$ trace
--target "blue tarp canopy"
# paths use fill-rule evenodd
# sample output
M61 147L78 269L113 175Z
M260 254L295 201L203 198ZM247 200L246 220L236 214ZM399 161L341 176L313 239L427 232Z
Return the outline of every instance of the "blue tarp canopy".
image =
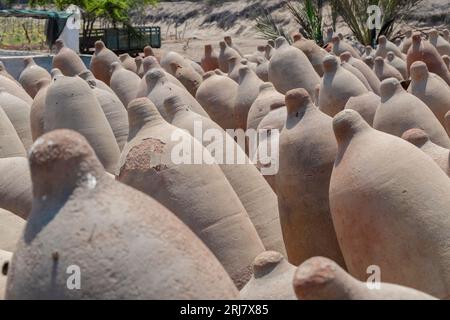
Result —
M6 9L4 10L0 10L0 17L20 17L24 18L28 17L38 19L51 19L49 18L58 19L66 19L73 14L64 11L44 10L22 9Z

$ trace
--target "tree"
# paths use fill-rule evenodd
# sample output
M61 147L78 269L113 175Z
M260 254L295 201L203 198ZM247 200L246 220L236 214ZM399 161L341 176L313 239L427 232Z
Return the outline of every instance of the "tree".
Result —
M82 15L82 31L83 39L88 39L92 34L96 22L105 21L112 23L115 28L117 24L121 24L131 29L130 12L134 10L141 10L147 6L157 4L158 0L54 0L28 0L31 7L40 6L45 7L50 5L54 6L59 10L64 10L70 5L76 5L81 9ZM81 49L83 50L87 50L87 43L80 43Z

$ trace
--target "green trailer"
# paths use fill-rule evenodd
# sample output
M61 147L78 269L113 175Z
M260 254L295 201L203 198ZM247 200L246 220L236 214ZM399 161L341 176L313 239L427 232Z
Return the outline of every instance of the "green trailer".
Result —
M132 28L107 28L93 29L88 37L80 36L80 48L85 53L93 53L95 41L102 40L108 48L118 54L126 52L131 54L141 52L146 45L150 45L154 48L161 48L161 36L160 27L150 26L135 26Z

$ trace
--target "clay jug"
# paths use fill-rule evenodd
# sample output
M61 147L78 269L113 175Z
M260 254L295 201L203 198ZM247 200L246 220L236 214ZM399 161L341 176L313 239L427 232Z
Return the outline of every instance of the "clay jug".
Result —
M379 95L380 89L380 82L378 78L371 68L370 66L358 59L353 58L350 53L351 52L344 52L344 53L340 55L341 62L347 62L361 72L364 76L369 84L371 89L375 94Z
M413 31L411 30L407 30L405 34L405 38L402 41L401 49L402 53L406 55L408 52L408 51L412 44L412 37Z
M263 82L257 76L257 75L246 66L241 66L239 70L239 85L237 95L235 101L234 115L236 128L239 128L245 130L247 125L248 112L249 112L251 106L256 99L259 93L259 89Z
M164 120L154 105L146 97L133 100L128 107L130 126L129 140L122 153L119 168L118 180L135 188L151 196L174 213L178 217L208 246L222 264L239 289L251 278L251 264L254 258L264 250L263 244L236 194L226 179L219 166L210 161L211 155L188 133L171 125ZM194 159L183 151L183 157L189 159L173 159L172 153L180 147L179 139L194 149ZM207 165L202 161L194 162L196 156L206 156ZM142 161L142 165L136 165Z
M163 70L158 69L154 69L146 73L145 78L147 82L147 86L149 90L148 96L147 97L153 102L164 119L170 120L168 117L164 107L164 100L170 95L174 94L180 96L183 100L191 109L193 111L204 116L209 117L207 113L197 101L186 89L178 87L168 80Z
M118 98L107 91L96 87L95 83L89 83L89 84L93 91L98 102L102 109L111 128L120 151L124 146L127 141L129 128L128 127L128 117L127 112L125 107Z
M379 287L369 287L374 284L357 280L333 261L324 257L313 257L302 263L297 269L294 274L293 285L296 295L299 300L435 300L436 298L425 293L414 289L394 284L382 282L378 283Z
M189 64L187 65L189 66L202 77L203 76L205 72L202 68L200 64L193 60L188 59L186 58Z
M351 97L347 102L344 109L352 109L358 112L367 123L372 126L376 111L381 102L381 98L372 92L368 92L366 93L355 97Z
M263 81L265 82L269 82L268 69L269 71L269 61L264 57L258 57L257 60L257 66L255 72L258 77Z
M380 81L382 81L389 78L394 78L398 80L399 81L403 81L404 79L401 73L394 67L389 64L385 63L385 60L380 56L379 56L375 58L374 65L374 71Z
M231 48L234 49L242 58L243 54L241 52L241 51L233 42L231 37L229 36L225 36L224 39L225 43Z
M319 76L322 77L323 75L323 67L322 62L324 58L327 54L327 52L317 45L315 41L303 38L302 34L297 34L297 40L291 45L301 50L306 56Z
M160 52L156 53L150 45L148 45L144 47L143 51L144 55L144 59L146 57L152 56L156 58L158 62L161 61L161 56Z
M20 85L17 81L14 81L4 76L0 75L0 87L2 87L9 93L21 99L27 103L28 105L32 105L33 100L28 94Z
M393 52L395 56L399 57L400 59L404 60L405 58L404 54L401 51L394 43L388 40L387 39L384 35L382 35L378 37L378 44L377 48L375 52L375 57L381 56L384 60L386 57L388 52Z
M137 74L124 68L119 62L113 62L111 65L111 71L110 86L125 107L129 102L135 98L138 92L139 87L141 80Z
M164 73L167 79L172 83L180 87L180 88L184 88L183 84L171 74L165 71L160 65L156 58L152 56L150 56L143 59L143 69L144 75L140 81L140 82L136 96L137 98L142 97L146 97L148 94L150 89L148 88L146 79L145 74L149 72L150 70L154 69L158 69L164 71Z
M368 92L368 90L360 80L350 72L340 66L336 57L329 54L323 61L324 73L320 87L319 96L319 104L320 110L330 116L333 116L344 108L349 98L363 94Z
M111 66L113 62L117 62L120 64L121 62L119 58L115 53L108 49L102 41L100 40L95 42L95 51L91 59L90 65L90 69L94 76L98 79L104 82L108 85L110 85L111 71Z
M59 39L55 41L56 53L53 57L52 64L52 68L56 68L60 69L63 74L67 76L75 76L87 69L85 65L77 53L70 48L66 47L62 39Z
M144 74L143 65L143 58L139 56L137 56L134 60L136 67L136 74L141 78L142 78Z
M13 125L4 110L0 106L0 158L15 157L26 157L26 151L23 144L20 139Z
M108 172L113 173L120 155L120 151L115 139L113 132L101 107L96 98L94 93L86 82L77 77L71 77L59 76L54 81L52 85L48 88L45 102L44 121L44 128L45 132L61 128L65 128L75 130L81 134L87 139L105 168Z
M320 83L320 78L304 53L300 50L289 45L287 41L282 37L276 38L276 50L269 62L269 81L273 83L274 87L280 92L284 94L288 91L295 88L304 88L308 91L310 95L314 95L314 88L316 84Z
M381 103L376 112L373 123L373 127L378 130L400 137L406 130L414 128L420 128L427 132L433 142L445 148L450 148L450 139L446 134L445 130L433 113L420 99L409 93L404 90L399 81L393 78L390 78L383 81L381 85Z
M110 86L107 85L102 81L98 79L96 79L90 70L86 69L78 75L80 77L87 82L94 82L97 88L98 87L100 89L105 90L111 93L112 94L117 96Z
M424 102L429 107L441 124L445 127L444 118L445 114L450 110L450 87L438 76L432 73L429 73L426 64L421 61L416 61L411 66L410 73L411 71L411 82L408 88L408 92L414 95Z
M9 94L4 88L0 87L0 106L4 111L13 125L15 130L19 137L26 150L28 150L32 143L32 139L30 127L30 107L27 103L13 95Z
M0 207L7 210L24 219L27 219L31 209L32 197L32 193L30 176L28 162L25 157L9 157L7 158L0 158L0 172L2 179L0 185Z
M13 253L16 249L16 245L25 227L26 221L20 217L7 210L0 208L0 250L5 250Z
M170 73L172 72L172 69L170 65L172 63L176 63L184 66L185 65L187 64L185 58L176 52L172 51L168 51L162 58L160 62L161 67L167 72Z
M407 70L405 61L398 57L391 51L389 51L386 56L385 63L386 63L392 66L400 72L402 76L405 80L409 78L408 70Z
M189 229L167 209L151 198L125 185L110 179L106 174L94 151L83 136L70 130L56 130L42 136L40 142L34 145L30 154L30 163L34 194L33 207L23 235L20 239L9 270L6 299L199 299L214 298L219 299L236 298L237 294L232 282L213 255ZM81 268L82 284L78 290L68 289L66 269L75 262ZM41 279L37 283L31 279ZM100 269L108 271L98 273Z
M24 68L19 77L19 82L28 94L33 98L34 98L37 92L37 83L40 79L44 78L49 80L51 79L50 75L47 70L37 65L34 61L32 57L27 57L23 59L24 64Z
M197 90L200 85L202 81L202 76L191 67L189 66L183 66L177 63L171 63L171 73L175 78L179 80L190 94L195 97Z
M362 59L367 58L365 57L373 56L371 57L375 56L375 51L372 47L368 45L369 46L365 46L365 48L364 52L361 56Z
M450 43L441 36L439 34L437 30L436 29L432 29L428 34L429 38L429 42L435 47L441 56L444 55L450 55Z
M429 138L425 131L415 128L414 129L410 129L403 133L402 138L407 141L419 148L433 159L446 174L450 177L450 163L449 165L450 157L450 150L439 146L433 143Z
M212 71L218 68L219 68L219 62L217 53L214 51L211 44L208 44L204 46L204 54L202 58L201 59L201 65L203 69L205 72Z
M5 77L11 80L12 80L18 84L19 84L11 74L10 75L6 68L4 64L0 60L0 75Z
M226 76L217 74L213 71L208 71L203 77L203 82L199 87L196 94L196 99L214 122L215 122L225 130L235 128L234 111L235 100L238 90L238 84Z
M259 93L257 97L251 106L248 113L247 124L247 129L257 129L260 122L270 111L270 110L279 108L285 105L285 99L284 95L275 90L274 86L270 82L266 82L261 84L259 89Z
M372 91L371 87L369 83L365 77L358 69L354 67L349 63L341 60L341 62L340 66L350 72L365 86L368 91ZM320 91L320 87L319 85L319 89Z
M235 57L239 58L241 57L239 53L235 50L227 45L225 41L222 41L218 44L220 45L220 49L218 58L219 66L220 70L226 73L228 73L228 62L231 57Z
M257 128L257 131L260 132L263 130L267 130L267 136L262 136L259 140L259 145L265 144L268 149L268 154L272 154L271 145L269 142L272 137L272 130L278 130L278 134L284 126L287 116L287 108L284 106L277 108L273 109L262 119ZM276 187L276 175L269 175L265 174L264 177L271 187L275 193L277 192ZM266 167L266 164L259 160L255 164L260 171Z
M339 57L341 54L347 51L350 52L353 57L359 59L361 58L359 54L356 49L351 46L351 45L344 41L343 41L336 35L337 36L333 36L332 41L331 41L333 45L332 50L333 54Z
M243 59L242 58L233 56L228 61L228 77L235 81L237 83L239 83L239 68L244 65L241 63Z
M38 85L38 91L34 99L30 109L30 124L32 139L34 141L40 136L44 133L44 116L45 100L48 88L51 83L52 82L46 79L43 79L38 82L37 87Z
M334 225L339 242L349 273L360 280L367 280L367 266L377 265L382 271L383 281L395 283L420 290L439 298L449 297L450 291L448 245L450 236L447 231L450 225L450 201L450 180L432 159L416 147L400 138L371 128L355 110L344 110L333 119L333 127L338 144L338 151L330 183L330 205ZM366 228L370 225L370 233Z
M276 183L279 205L280 219L289 262L296 265L315 255L323 255L336 260L343 266L345 265L339 247L333 227L328 201L328 194L329 182L337 149L337 145L332 133L332 119L317 108L312 102L307 92L303 89L293 89L286 94L287 118L285 125L280 134L279 146L280 150L279 170L276 176Z
M222 171L244 207L257 231L266 249L271 250L276 250L285 254L279 219L277 197L257 169L250 161L245 154L242 141L240 146L234 140L234 138L227 133L219 126L210 119L205 118L193 112L176 96L171 96L166 99L164 104L167 112L170 116L172 125L182 129L186 130L207 149L211 151L214 150L214 156ZM214 132L214 136L218 139L223 142L221 146L210 148L210 141L203 139L203 135L197 133L200 128L205 132Z
M282 254L274 251L266 251L257 256L253 263L253 276L243 289L240 292L240 298L244 300L295 300L296 298L292 285L293 276L296 269L293 265L286 261Z
M275 52L274 43L272 40L272 44L267 43L265 50L265 58L269 61Z
M374 67L374 58L371 56L367 56L369 57L365 57L363 61L367 65L372 71Z
M446 129L449 136L450 138L450 111L448 112L447 112L444 118L445 126Z
M449 71L450 71L450 57L447 55L443 55L442 58Z
M0 267L2 271L0 274L0 300L4 300L5 295L7 278L7 274L9 266L12 256L12 252L7 251L3 250L0 249Z
M421 39L420 33L415 33L412 37L412 44L408 51L407 58L407 69L410 70L411 65L416 61L422 61L426 63L429 71L438 75L450 86L450 72L446 66L445 63L436 48L427 41Z
M125 69L135 73L137 74L137 69L135 61L128 53L124 53L119 55L119 59L121 63L121 64Z

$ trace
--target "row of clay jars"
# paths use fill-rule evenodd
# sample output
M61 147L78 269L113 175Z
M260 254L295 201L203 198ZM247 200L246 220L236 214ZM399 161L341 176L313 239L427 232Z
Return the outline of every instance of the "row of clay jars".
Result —
M0 106L6 114L13 125L22 143L26 150L28 150L32 143L32 138L30 124L30 105L21 99L7 92L5 88L0 87Z
M444 128L428 106L415 96L405 91L399 81L393 78L385 79L381 84L381 103L376 112L373 123L373 127L378 130L400 137L406 130L414 128L422 128L430 137L433 142L445 148L450 148L450 139L446 133Z
M104 113L93 91L85 81L78 77L66 77L61 75L56 77L53 82L47 90L44 111L44 131L48 132L56 129L63 128L71 129L77 131L85 136L96 153L105 168L108 172L113 173L115 169L120 155L120 151L112 130Z
M301 300L386 300L390 299L397 300L430 300L436 298L418 290L394 284L382 282L377 284L379 288L370 288L367 282L357 280L332 260L324 257L313 257L303 262L298 268L287 262L280 253L272 251L266 251L257 256L253 264L254 275L244 288L240 292L240 298L246 300L293 300L297 298Z
M0 300L4 300L6 288L7 277L7 273L12 256L12 252L7 251L3 250L0 249L0 270L3 270L0 274Z
M51 77L47 70L37 65L34 61L32 57L27 57L23 59L24 64L24 68L19 77L19 82L28 94L33 98L34 98L38 90L37 86L37 82L42 79L46 79L50 80Z
M429 38L429 42L436 48L440 55L450 55L450 43L441 36L440 36L438 31L436 29L432 29L428 34Z
M286 39L282 37L276 38L276 50L269 62L269 80L279 92L284 94L288 91L295 88L305 88L312 97L314 93L315 86L320 83L320 78L304 53L297 48L290 46Z
M108 85L110 85L111 71L111 66L113 62L118 62L120 65L120 59L116 54L106 47L104 43L100 40L95 42L95 51L91 58L90 65L90 69L95 77L96 78L104 82Z
M180 96L186 104L190 106L193 111L206 117L209 117L207 113L197 101L184 87L182 88L176 85L169 81L165 74L163 70L158 69L154 69L146 73L145 78L147 82L147 86L149 90L147 97L154 103L158 110L161 114L163 118L169 121L167 114L164 107L164 100L170 95L174 94Z
M412 37L412 44L408 51L407 56L407 69L410 70L411 65L416 61L422 61L426 63L429 71L438 75L450 86L450 72L446 66L444 61L435 47L427 41L421 39L420 33L414 33Z
M9 211L16 215L25 219L27 218L31 209L32 196L31 183L28 162L25 157L6 157L4 158L0 158L0 172L2 179L0 185L0 207Z
M379 95L380 93L380 82L378 78L371 68L367 64L360 60L352 57L350 53L351 52L345 52L340 55L341 62L346 62L348 63L362 73L363 75L366 79L369 84L371 89L375 94Z
M330 182L330 207L338 240L349 272L359 280L366 280L368 266L376 265L381 269L383 280L417 289L440 298L448 297L450 293L449 235L450 219L448 212L450 212L450 180L432 159L416 147L400 138L371 128L355 110L344 110L333 119L333 128L338 144L338 150Z
M224 130L229 129L235 129L234 111L235 101L237 94L239 85L227 76L222 74L220 70L209 71L204 74L202 83L198 89L195 98L200 104L214 122L221 126Z
M450 177L450 150L439 146L433 143L430 139L426 132L418 128L414 128L407 131L403 133L402 138L407 141L413 144L420 149L434 160L445 173Z
M322 77L323 75L323 67L322 62L324 58L327 54L327 52L317 45L315 41L303 38L301 34L296 34L294 37L294 43L291 45L301 50L306 56L319 76Z
M247 120L250 108L258 96L260 87L263 83L261 79L247 66L244 65L239 68L239 84L235 102L234 112L235 128L240 129L246 130L247 126Z
M130 132L129 140L122 153L119 168L118 180L135 188L151 196L174 213L208 246L225 268L237 287L241 288L251 277L251 263L256 256L264 250L264 246L239 199L224 175L219 166L215 164L208 151L188 133L166 122L161 116L155 105L145 98L138 98L128 105ZM184 159L172 159L173 150L181 149L180 144L188 146L189 150L179 150L178 155ZM198 156L202 160L199 165L194 162ZM195 151L191 155L191 148Z
M0 87L2 87L9 93L21 99L27 103L28 105L32 105L33 100L18 82L10 79L10 78L0 75Z
M324 257L313 257L304 262L294 271L293 280L293 287L296 295L299 300L435 300L436 298L426 293L407 287L392 283L381 282L377 283L369 283L364 279L361 281L355 278L332 260ZM372 289L370 285L374 286Z
M171 212L153 199L123 184L110 179L105 173L102 165L84 137L70 130L57 130L46 134L33 146L30 155L30 163L34 194L33 208L23 235L19 241L8 274L6 299L213 299L236 299L238 293L222 266L202 242ZM79 266L84 280L79 290L72 290L67 287L66 271L71 264Z
M337 149L336 141L333 136L332 127L332 118L320 111L312 102L307 92L303 89L292 89L286 94L287 118L285 125L280 134L279 147L279 170L276 176L276 186L279 203L280 219L289 260L292 264L296 265L313 256L320 255L328 257L345 266L333 226L328 201L329 182Z
M22 218L15 214L7 210L0 208L0 250L5 250L13 253L16 249L16 245L24 230L25 225L26 221ZM24 162L28 159L23 158ZM28 177L29 182L31 177ZM4 158L0 160L5 160Z
M81 59L78 54L77 54L71 49L65 46L62 39L58 39L55 43L56 49L57 51L53 58L52 63L52 68L56 68L60 70L66 76L76 76L82 72L87 68Z
M118 62L113 62L111 65L111 71L110 86L120 100L125 107L137 96L141 79L137 74L125 68Z
M223 146L214 149L214 156L222 171L244 207L257 231L266 249L271 250L276 250L280 252L285 253L284 243L282 237L279 218L277 197L257 169L250 161L241 147L235 142L233 138L218 125L211 120L193 112L185 105L179 97L175 96L171 96L165 100L164 105L173 125L181 129L185 129L206 148L210 147L210 142L201 135L196 134L200 125L203 131L209 130L214 131L216 138L223 142ZM227 159L231 159L231 163L227 162Z
M329 54L323 61L324 75L321 82L319 94L319 100L318 104L321 110L329 116L333 116L343 109L349 98L363 94L368 92L368 90L360 80L350 72L341 67L336 57Z
M413 94L425 103L429 107L441 124L445 127L444 118L445 114L450 110L450 87L437 75L429 72L426 64L421 61L416 61L411 66L410 72L411 74L411 81L407 91Z

